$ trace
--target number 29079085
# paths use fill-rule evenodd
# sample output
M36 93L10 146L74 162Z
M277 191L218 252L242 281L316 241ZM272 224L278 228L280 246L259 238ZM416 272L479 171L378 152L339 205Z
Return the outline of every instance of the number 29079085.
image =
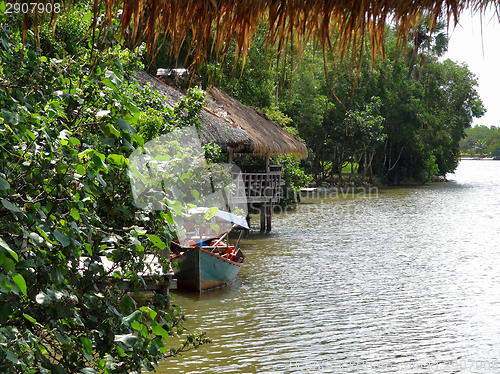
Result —
M57 2L53 4L49 2L45 3L31 2L32 3L25 2L21 3L17 3L5 2L5 14L11 13L24 13L22 14L31 13L60 13L62 9L61 8L61 3Z

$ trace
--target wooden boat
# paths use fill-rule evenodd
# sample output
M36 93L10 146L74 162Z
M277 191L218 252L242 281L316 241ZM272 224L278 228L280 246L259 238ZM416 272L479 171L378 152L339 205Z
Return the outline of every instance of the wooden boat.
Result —
M171 259L178 264L173 267L174 276L177 280L177 287L197 291L201 291L221 286L233 281L236 277L244 263L244 255L239 248L235 249L235 246L229 246L221 241L214 245L215 238L209 245L200 245L182 246L173 241Z
M171 243L171 261L174 262L173 270L174 276L177 280L177 287L195 291L202 291L217 287L222 286L234 280L244 264L244 256L240 248L238 247L243 231L241 231L239 239L235 245L229 245L228 240L229 231L216 233L213 232L200 235L198 231L183 241L175 240ZM216 215L218 220L227 220L230 216L232 223L236 220L235 216L225 212L221 212ZM238 220L238 224L234 224L233 228L238 227L245 229L249 229L245 221Z

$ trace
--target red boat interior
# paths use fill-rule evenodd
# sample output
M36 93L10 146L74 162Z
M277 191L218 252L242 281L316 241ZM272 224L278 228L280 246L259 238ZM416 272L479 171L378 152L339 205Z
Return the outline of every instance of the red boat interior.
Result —
M227 260L236 263L243 263L245 257L240 249L235 249L235 246L228 245L227 243L222 240L227 233L218 238L214 238L210 240L197 243L194 239L184 240L182 246L177 239L172 241L170 250L171 250L170 258L172 259L183 254L185 252L191 250L200 250L200 249Z

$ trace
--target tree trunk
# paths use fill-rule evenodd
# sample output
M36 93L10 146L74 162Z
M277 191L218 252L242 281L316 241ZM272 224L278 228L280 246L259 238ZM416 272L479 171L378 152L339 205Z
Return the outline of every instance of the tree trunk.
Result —
M415 65L420 45L422 44L422 41L420 33L416 33L418 34L414 36L414 46L411 60L410 61L409 69L406 78L407 82L410 79Z
M363 151L363 152L361 155L360 159L358 163L357 173L359 174L363 173L363 177L365 173L366 157L367 156L363 157L363 156L366 152L367 151Z
M343 162L344 154L343 149L341 153L339 150L338 155L338 164L337 162L338 167L339 181L342 182L343 182L342 171L344 160Z
M410 80L413 69L415 64L417 54L417 50L418 48L416 45L413 50L412 56L410 62L409 69L406 78L407 82L408 81Z
M354 155L350 160L351 166L350 170L349 181L351 181L353 177L354 171L354 165L356 157L356 154L354 154Z
M365 148L364 155L364 166L362 172L363 170L363 182L365 181L366 175L366 169L368 168L367 159L367 152Z
M370 171L369 182L371 184L373 184L373 176L372 163L375 153L374 151L370 156L370 158L368 166Z

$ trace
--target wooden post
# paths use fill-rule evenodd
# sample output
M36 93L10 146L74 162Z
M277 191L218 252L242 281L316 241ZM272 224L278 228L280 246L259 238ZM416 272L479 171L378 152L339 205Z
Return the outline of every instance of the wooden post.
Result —
M270 232L271 231L271 227L272 209L272 201L270 201L268 205L267 203L267 228L266 232Z
M251 218L249 214L247 214L246 219L247 223L249 228L251 228L251 224L250 220ZM246 238L249 238L249 234L250 230L246 230Z
M267 205L268 204L264 203L260 205L260 230L261 232L265 231L265 217Z
M235 247L235 251L239 248L239 244L241 239L243 235L243 231L245 230L240 230L240 234L238 238L237 243L236 242L234 249Z
M273 181L270 174L270 157L266 155L265 163L266 167L266 171L265 182L263 188L263 195L269 198L268 202L264 204L264 209L266 217L267 216L265 220L267 221L267 227L266 232L271 232L271 221L272 201L274 190L272 185ZM261 222L261 231L265 231L262 228L263 224ZM261 220L262 222L262 215Z
M231 147L228 147L229 154L228 155L228 163L231 164L232 162L233 155L233 151Z
M164 275L167 281L166 284L164 284L160 291L165 298L167 302L167 309L170 309L170 297L169 293L170 287L172 280L172 275L170 274L166 275Z

